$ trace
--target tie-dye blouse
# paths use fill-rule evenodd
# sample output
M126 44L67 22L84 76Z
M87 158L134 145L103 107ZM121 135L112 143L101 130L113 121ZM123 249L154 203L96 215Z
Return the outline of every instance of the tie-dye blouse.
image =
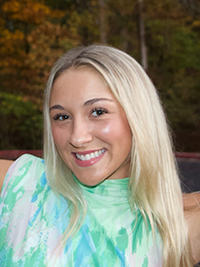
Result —
M142 216L137 210L137 220L135 213L131 211L127 197L128 178L117 180L107 180L95 187L89 187L81 185L84 197L87 203L87 214L81 227L74 237L73 236L57 254L58 241L59 242L68 224L70 212L67 208L67 201L61 196L55 194L49 186L45 176L44 167L44 160L30 155L24 155L13 163L8 172L5 179L0 199L0 266L3 267L41 267L45 266L60 267L123 267L127 266L144 267L160 267L162 259L162 243L159 235L157 231L153 240L153 234L149 225L147 230Z

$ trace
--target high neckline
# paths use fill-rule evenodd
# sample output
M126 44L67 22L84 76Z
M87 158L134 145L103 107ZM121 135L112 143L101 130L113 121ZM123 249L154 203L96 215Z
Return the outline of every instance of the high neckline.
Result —
M117 190L118 188L120 192L122 190L124 193L124 189L127 193L128 182L129 184L129 178L125 178L121 179L105 180L103 182L95 186L88 186L83 184L78 181L78 182L84 191L86 190L87 191L93 193L107 195L113 194L111 195L117 196Z
M95 186L91 187L84 185L77 180L77 181L82 189L83 190L83 194L86 200L92 205L98 206L98 202L100 204L104 203L113 205L128 204L128 190L129 178L122 178L124 179L106 180L99 184Z

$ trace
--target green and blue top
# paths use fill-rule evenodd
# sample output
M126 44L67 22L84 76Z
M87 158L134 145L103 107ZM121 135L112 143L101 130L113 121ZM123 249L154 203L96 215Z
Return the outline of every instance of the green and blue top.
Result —
M128 178L117 180L106 180L102 183L94 187L88 187L80 184L85 199L87 203L87 214L81 227L74 237L70 239L58 254L56 250L64 232L68 226L70 213L67 202L64 197L55 194L49 185L44 172L44 160L30 155L24 155L12 164L5 178L0 199L0 267L42 267L46 266L51 267L129 267L158 267L162 266L162 241L157 231L154 238L149 224L147 228L139 209L135 212L131 211L127 195L128 182Z

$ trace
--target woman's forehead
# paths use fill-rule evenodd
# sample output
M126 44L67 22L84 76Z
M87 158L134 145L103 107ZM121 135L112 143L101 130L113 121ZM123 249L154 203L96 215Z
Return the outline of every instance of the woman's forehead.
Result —
M60 74L54 82L51 93L51 101L59 99L66 98L70 101L70 97L75 97L78 101L78 99L82 98L82 100L87 101L94 98L106 98L115 99L115 97L108 86L101 74L100 75L97 71L86 68L79 68L77 69L69 69Z

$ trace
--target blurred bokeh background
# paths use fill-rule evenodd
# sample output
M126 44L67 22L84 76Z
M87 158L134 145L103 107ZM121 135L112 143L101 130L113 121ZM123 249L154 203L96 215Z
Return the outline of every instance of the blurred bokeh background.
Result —
M78 45L86 45L94 43L105 43L121 49L128 53L140 62L156 86L163 104L172 133L176 150L180 152L200 152L200 0L194 0L53 0L0 0L0 150L19 149L42 149L42 119L43 93L50 69L55 61L67 50Z

